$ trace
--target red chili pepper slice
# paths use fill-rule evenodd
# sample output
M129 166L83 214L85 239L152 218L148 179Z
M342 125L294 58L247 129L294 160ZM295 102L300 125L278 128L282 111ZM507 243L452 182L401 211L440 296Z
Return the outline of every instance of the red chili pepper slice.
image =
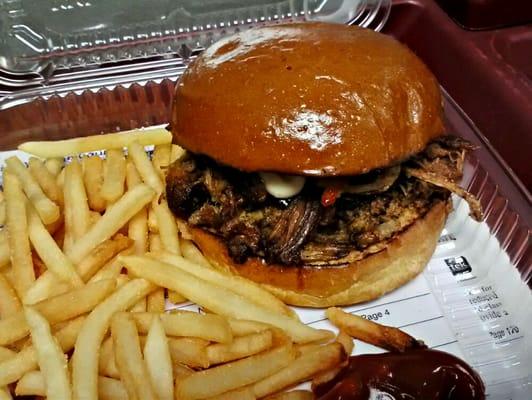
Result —
M328 207L334 205L341 192L339 188L335 187L328 187L323 191L321 199L321 203L324 207Z

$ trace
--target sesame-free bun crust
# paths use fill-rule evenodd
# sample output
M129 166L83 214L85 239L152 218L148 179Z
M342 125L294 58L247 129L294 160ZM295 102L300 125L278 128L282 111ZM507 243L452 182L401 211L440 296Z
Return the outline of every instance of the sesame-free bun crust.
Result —
M337 305L348 305L368 301L379 297L407 283L422 271L432 256L448 212L449 203L441 201L435 204L428 213L391 241L385 249L351 264L338 267L295 267L267 264L257 258L249 259L243 264L235 264L230 257L224 244L216 237L199 228L189 227L193 240L214 267L250 279L260 284L287 304L311 307L327 307Z
M171 127L176 143L193 152L207 155L219 162L246 171L268 171L291 174L328 176L357 174L398 162L423 149L429 141L443 133L441 93L435 77L413 52L389 36L358 27L323 23L296 23L253 28L223 39L208 48L192 62L179 81L175 92Z

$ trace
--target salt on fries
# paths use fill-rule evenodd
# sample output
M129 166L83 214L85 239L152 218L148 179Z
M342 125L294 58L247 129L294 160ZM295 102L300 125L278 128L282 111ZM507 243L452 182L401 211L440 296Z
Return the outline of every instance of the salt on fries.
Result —
M0 192L0 223L5 208L5 226L0 232L0 396L46 396L50 399L211 399L270 399L303 400L314 398L312 392L299 390L284 393L303 381L321 382L337 375L353 348L352 336L368 340L369 334L361 335L359 325L331 310L331 319L340 325L340 334L314 329L302 323L293 310L260 286L241 277L228 275L214 269L190 239L183 222L175 219L169 209L165 195L164 171L184 150L170 144L171 133L160 129L80 138L57 142L34 142L21 145L20 149L48 159L31 158L29 168L13 157L4 173L4 193ZM164 312L165 301L192 301L209 311L203 314L182 310ZM105 150L108 159L85 155L78 162L78 152ZM144 145L156 145L151 161L144 151ZM74 156L66 168L59 157ZM374 334L377 330L372 324L368 329Z

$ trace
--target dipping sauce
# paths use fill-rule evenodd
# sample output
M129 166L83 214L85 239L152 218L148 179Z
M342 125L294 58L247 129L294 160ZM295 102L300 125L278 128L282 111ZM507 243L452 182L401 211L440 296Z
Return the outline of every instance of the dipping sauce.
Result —
M480 400L485 399L485 391L483 383L478 374L469 367L465 362L450 354L436 350L418 349L400 353L388 353L351 356L348 365L332 380L316 387L314 391L319 400L366 400L371 399L394 400L411 400L415 399L432 400Z

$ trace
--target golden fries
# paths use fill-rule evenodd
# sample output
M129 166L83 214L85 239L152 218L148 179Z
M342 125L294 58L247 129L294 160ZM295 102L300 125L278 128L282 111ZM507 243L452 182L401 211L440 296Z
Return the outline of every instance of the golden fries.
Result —
M6 222L7 228L11 263L12 267L14 280L13 285L19 297L21 299L35 280L35 276L31 254L26 207L26 198L23 193L21 185L17 177L8 173L4 173L4 191L6 202L7 217Z
M281 346L272 350L228 364L226 364L195 373L184 378L176 385L176 397L185 400L203 399L221 394L225 392L246 386L252 383L257 382L271 375L280 369L286 366L295 359L296 354L293 346Z
M133 161L143 181L151 187L157 194L159 196L164 192L164 185L161 177L148 157L144 149L144 147L137 142L132 142L128 148L128 154Z
M129 221L128 228L128 236L134 241L135 253L136 255L144 254L148 249L148 228L147 217L148 213L146 207L144 207ZM135 166L132 162L128 161L127 165L126 178L127 186L129 190L141 183L141 179Z
M256 320L276 326L286 331L296 343L310 342L330 336L330 332L313 329L292 318L282 314L277 314L259 306L252 302L223 287L202 280L191 274L173 266L147 257L128 256L120 258L129 271L158 285L179 292L192 301L218 314L235 318Z
M174 388L172 362L168 342L163 325L159 317L155 316L152 320L145 343L143 351L144 358L153 388L159 400L174 400Z
M65 247L69 248L87 232L89 228L91 220L87 197L85 189L81 167L77 159L73 158L70 164L65 167L65 181L63 189L64 194L65 216L65 241L67 237L71 243Z
M63 399L67 400L71 399L71 388L69 378L67 372L67 365L66 360L60 347L53 337L47 319L34 309L26 307L24 313L27 323L30 328L31 339L37 355L39 367L43 374L46 390L46 396L50 399Z
M64 158L47 158L44 164L47 169L53 176L57 178L63 167L64 163Z
M44 141L38 142L27 142L20 145L18 149L40 157L47 158L62 157L70 155L105 149L122 149L128 146L133 142L136 141L143 145L147 145L151 144L155 145L171 143L172 137L171 133L162 127L158 129L140 130L134 130L103 135L99 135L49 142Z
M32 371L25 374L17 383L15 390L15 394L18 396L45 396L46 392L44 379L40 371ZM118 380L100 376L98 379L98 395L100 400L128 400L127 393L122 383Z
M337 366L346 356L341 345L337 343L332 343L319 347L314 351L304 354L297 358L294 362L259 382L255 383L253 389L256 396L261 397L271 394L306 380L318 373Z
M383 325L370 321L356 315L349 314L338 308L334 307L327 309L326 314L330 321L336 326L352 337L385 349L392 351L397 351L401 352L411 348L420 347L419 343L415 338L396 328Z
M6 385L14 382L21 378L24 374L37 368L37 356L33 346L27 346L11 358L0 362L0 386ZM54 334L57 341L65 353L70 351L74 347L78 334L86 317L79 317L69 321L66 326Z
M184 258L196 264L203 266L207 268L212 268L211 264L208 261L201 252L192 241L185 239L180 239L180 246L181 252Z
M156 399L157 397L150 381L147 377L149 377L147 368L142 356L138 334L135 324L128 313L116 313L112 319L111 326L111 332L113 340L115 352L115 359L120 375L130 399L136 399L143 400Z
M229 275L207 267L195 264L181 257L166 253L156 254L157 258L199 278L232 291L248 299L254 303L269 310L295 318L293 311L282 302L270 293L258 285L238 276Z
M88 203L91 209L98 212L104 211L106 207L106 201L101 194L101 190L103 183L103 160L97 156L92 156L82 158L83 175L85 188L87 195Z
M44 224L49 224L55 222L60 216L60 210L57 204L56 204L47 197L37 182L23 164L17 157L11 157L6 160L6 165L8 168L10 173L16 175L21 184L23 189L29 200L32 203Z
M6 232L7 228L0 230L0 271L4 267L8 266L10 262L10 255L9 240Z
M99 281L51 298L43 301L34 305L34 308L45 316L51 324L61 322L76 317L93 309L95 305L99 303L112 292L116 284L114 281ZM0 345L7 345L25 337L29 334L29 328L25 320L23 313L20 312L0 321Z
M197 368L209 368L209 362L207 354L207 348L208 342L204 340L196 338L179 338L169 337L168 342L171 356L173 364L183 364L190 367Z
M229 325L225 319L217 315L209 314L201 314L184 311L160 314L160 315L149 313L133 313L132 316L137 324L138 330L142 333L147 333L150 326L154 318L160 318L165 331L168 336L173 336L178 337L180 336L200 338L209 341L221 343L231 343L233 338Z
M142 279L135 279L125 284L118 290L97 306L94 309L89 315L78 336L76 343L76 348L73 355L73 368L72 372L73 390L74 399L97 399L98 393L98 349L108 328L112 317L115 312L124 311L153 290L155 286Z
M106 200L108 204L112 204L121 197L124 192L124 187L126 175L126 161L122 149L111 149L106 152L106 158L104 162L104 176L101 191L101 196Z
M157 221L159 232L159 236L161 240L164 250L169 253L179 255L181 254L180 249L177 227L174 216L169 209L166 200L162 200L159 204L154 204L153 206Z
M266 331L255 333L245 336L238 337L228 344L214 344L207 347L207 357L211 366L247 357L261 352L273 346L273 336L271 330L266 330Z
M153 190L146 185L141 184L130 190L110 208L105 213L100 220L95 223L83 237L78 240L66 254L74 263L79 263L98 245L112 236L134 216L141 209L152 200L155 194Z
M28 169L43 191L48 198L55 203L60 206L63 204L63 194L58 184L57 184L55 175L47 169L44 163L39 159L31 157L28 164Z
M28 212L29 232L30 240L35 250L50 272L59 280L73 287L83 286L83 282L71 261L67 258L58 246L54 239L46 229L39 217L32 207L28 205L27 214Z
M13 315L22 310L22 306L20 301L14 289L9 282L1 272L0 274L0 320L5 319Z

